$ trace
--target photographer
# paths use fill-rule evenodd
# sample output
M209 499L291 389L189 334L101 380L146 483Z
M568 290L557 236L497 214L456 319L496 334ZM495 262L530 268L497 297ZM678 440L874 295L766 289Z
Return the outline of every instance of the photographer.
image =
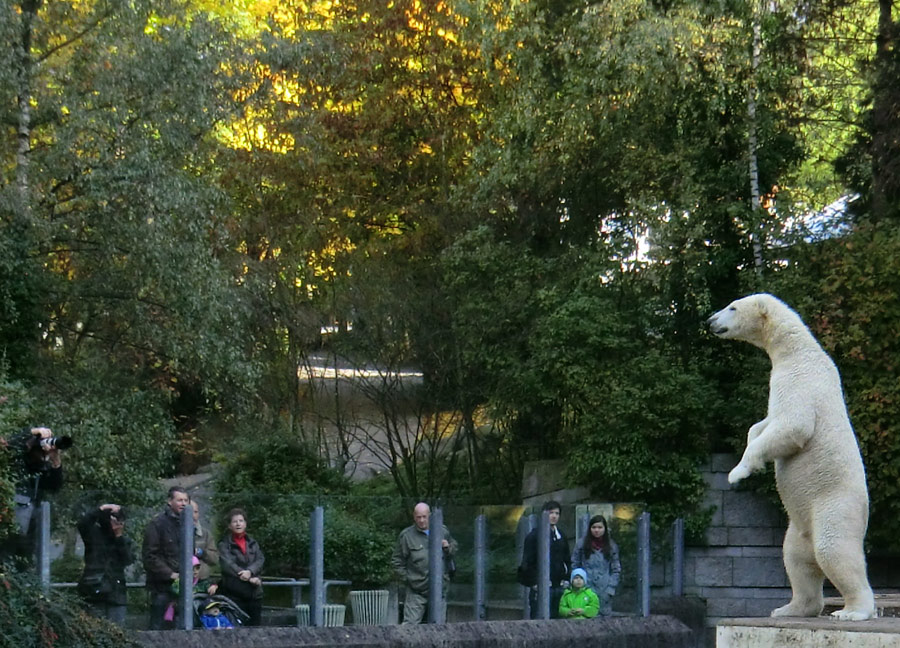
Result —
M84 569L82 576L79 580L77 590L84 598L92 615L109 620L121 626L125 625L127 598L125 568L134 561L132 541L125 535L125 512L119 504L103 504L98 508L88 512L79 521L77 527L85 546Z
M57 492L63 486L63 473L61 451L72 446L72 438L67 436L55 437L50 429L45 427L37 427L24 429L7 440L7 450L13 454L10 463L13 469L16 484L15 503L15 514L20 532L20 551L29 555L33 546L34 524L34 512L47 493Z

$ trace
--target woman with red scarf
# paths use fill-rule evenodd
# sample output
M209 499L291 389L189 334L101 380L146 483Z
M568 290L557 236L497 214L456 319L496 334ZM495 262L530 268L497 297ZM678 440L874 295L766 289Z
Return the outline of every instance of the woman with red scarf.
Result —
M600 599L600 615L611 615L611 598L614 594L619 583L621 568L618 546L610 537L607 521L603 515L596 515L590 518L588 531L576 547L571 559L572 567L584 569L587 574L587 585Z
M235 508L227 514L228 531L218 545L220 567L222 572L222 581L218 593L227 596L243 609L249 617L247 625L258 626L261 622L262 602L263 590L260 576L264 563L264 555L257 542L246 534L247 524L245 511Z

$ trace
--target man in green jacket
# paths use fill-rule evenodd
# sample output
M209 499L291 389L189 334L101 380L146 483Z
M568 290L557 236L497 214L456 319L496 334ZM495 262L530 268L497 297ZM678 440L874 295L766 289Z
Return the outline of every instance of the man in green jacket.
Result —
M404 601L403 624L416 624L422 622L428 603L428 586L429 564L428 539L429 533L430 508L425 502L419 502L414 509L414 524L404 529L399 536L392 557L392 566L398 578L407 587ZM441 530L443 553L445 563L456 554L458 545L445 525ZM449 577L445 567L443 584L445 605L447 588Z

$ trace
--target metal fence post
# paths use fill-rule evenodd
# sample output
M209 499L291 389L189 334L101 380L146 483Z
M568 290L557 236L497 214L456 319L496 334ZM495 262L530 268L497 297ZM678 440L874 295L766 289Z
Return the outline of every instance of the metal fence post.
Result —
M529 516L521 518L517 527L516 538L517 555L519 560L519 565L521 565L524 557L524 542L527 535L535 528L536 518L534 514L527 515ZM521 592L523 615L523 619L527 620L531 618L530 601L530 588L526 586L522 586Z
M429 566L428 595L428 623L445 623L443 592L443 550L442 546L443 534L443 514L441 508L436 508L430 513L428 544Z
M310 624L315 627L322 627L324 623L324 508L317 505L310 516Z
M47 500L40 503L37 536L37 541L38 562L40 579L42 588L45 594L49 592L50 586L50 540L51 518L51 504Z
M649 616L650 612L650 513L644 512L638 517L638 531L637 535L638 545L638 572L639 594L640 614L645 617Z
M483 622L486 618L486 567L487 533L486 516L480 513L475 519L474 556L474 620Z
M684 579L683 575L684 559L684 518L677 518L674 523L673 528L674 539L673 544L673 595L681 597L684 593Z
M544 619L550 619L550 534L549 511L543 511L541 515L538 532L538 590L537 595L538 613L537 618Z
M194 538L193 507L189 505L184 507L180 514L181 531L179 565L179 578L180 582L179 605L181 612L182 630L192 630L194 618L193 601L193 570L192 559L194 555Z

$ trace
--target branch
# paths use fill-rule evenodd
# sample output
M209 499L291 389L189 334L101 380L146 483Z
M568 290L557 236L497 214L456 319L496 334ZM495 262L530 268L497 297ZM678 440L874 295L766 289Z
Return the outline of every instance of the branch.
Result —
M99 24L112 15L114 10L110 9L96 19L93 23L88 24L83 30L77 33L71 38L51 48L35 61L40 64L57 52L82 39L88 33L96 28Z

